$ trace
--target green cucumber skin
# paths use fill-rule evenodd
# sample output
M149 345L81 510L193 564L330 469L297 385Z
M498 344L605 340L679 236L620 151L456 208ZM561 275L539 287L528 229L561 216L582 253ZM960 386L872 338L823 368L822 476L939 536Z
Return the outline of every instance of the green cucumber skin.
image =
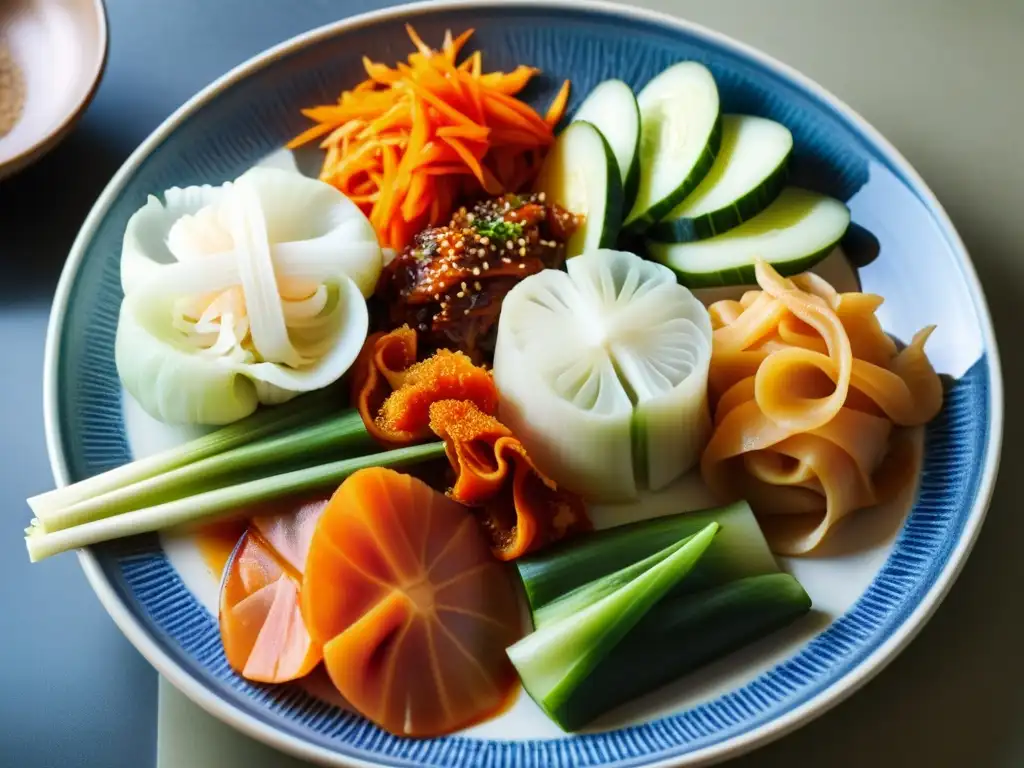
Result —
M642 116L635 95L625 82L616 79L612 81L601 81L582 103L576 113L578 115L584 110L590 99L602 86L615 81L632 94L631 100L637 127L637 133L632 152L629 167L625 169L625 177L622 177L623 169L619 168L623 192L622 215L619 222L621 226L621 220L632 208L639 185L640 175L640 144ZM587 119L574 116L572 122L585 122L592 123L604 137L601 127Z
M617 160L609 143L602 133L591 123L584 121L578 121L590 125L600 138L604 149L607 172L607 186L603 226L598 248L609 248L615 245L625 213L624 186Z
M718 525L713 522L693 536L673 547L666 557L604 599L615 601L619 593L633 591L637 583L643 582L648 585L626 605L622 605L612 618L608 619L599 643L587 650L543 700L542 707L557 723L561 713L576 695L577 690L601 664L605 659L627 640L630 634L687 575L700 560L718 531Z
M657 258L648 251L648 258L668 266L676 274L678 282L688 288L702 288L740 286L756 286L755 265L752 263L739 267L704 273L685 272L675 267L670 261ZM825 259L841 241L842 237L816 252L797 259L777 262L768 262L782 277L789 277L807 271Z
M685 180L669 195L654 204L635 219L624 224L622 229L631 236L645 233L653 225L660 220L691 194L710 171L720 150L722 135L722 120L719 114L700 157Z
M572 541L554 545L535 555L519 558L516 563L532 613L577 588L631 565L700 530L711 521L718 522L722 527L711 546L677 590L694 591L744 577L778 572L778 566L746 502L740 501L729 505L645 520L577 536ZM741 526L750 534L734 544L733 529Z
M646 234L651 240L668 243L690 242L708 238L725 232L754 217L770 205L779 195L788 182L790 152L783 161L758 187L729 206L694 217L681 217L674 219L664 219L652 225Z
M638 191L640 178L640 139L642 131L642 118L638 104L634 98L634 107L636 114L638 129L632 160L625 179L623 179L623 204L620 222L632 209Z
M557 141L566 140L566 134L573 130L579 130L574 126L584 126L595 133L599 139L604 153L606 180L604 198L604 216L601 226L600 236L596 248L613 247L617 240L624 213L624 204L623 185L617 161L610 145L598 128L591 122L583 120L576 120L571 122L559 136ZM541 189L548 193L549 199L557 202L560 196L547 189ZM580 253L567 253L566 258L572 258ZM583 226L590 226L591 222L585 221ZM544 174L542 169L541 177L543 180Z
M532 612L535 629L561 620L576 613L642 574L662 561L671 554L671 547L659 551L633 564L601 578L583 585ZM680 544L684 545L694 537L690 536L680 540Z
M809 612L812 600L796 579L785 572L745 578L696 594L666 597L656 604L633 629L550 716L560 727L569 732L582 728L601 715L784 627Z
M630 633L657 604L682 581L702 557L720 529L717 523L711 522L693 536L673 543L660 554L660 560L641 572L624 574L627 580L602 597L559 621L537 630L507 649L506 653L518 672L525 690L543 710L557 722L561 711L574 696L575 690ZM638 570L631 565L629 571Z

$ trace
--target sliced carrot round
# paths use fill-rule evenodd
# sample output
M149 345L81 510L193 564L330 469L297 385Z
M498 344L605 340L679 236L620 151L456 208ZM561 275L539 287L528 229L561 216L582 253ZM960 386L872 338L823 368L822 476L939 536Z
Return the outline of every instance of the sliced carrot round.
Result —
M489 543L467 509L415 478L379 467L356 472L341 485L318 521L309 550L301 592L302 612L311 636L323 646L324 664L338 691L364 716L396 735L425 737L450 733L493 715L505 705L518 679L504 652L521 634L519 607L510 574L491 556Z
M316 521L326 505L326 499L289 503L288 509L254 518L239 541L226 566L220 592L219 621L225 655L231 667L248 680L270 683L282 683L306 676L321 660L320 644L314 642L306 628L300 611L299 594L306 554Z

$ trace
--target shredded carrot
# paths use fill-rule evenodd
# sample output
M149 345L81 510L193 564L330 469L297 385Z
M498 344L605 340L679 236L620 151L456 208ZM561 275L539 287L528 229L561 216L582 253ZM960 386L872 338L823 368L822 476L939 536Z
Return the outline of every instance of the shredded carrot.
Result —
M548 126L553 128L561 120L568 102L570 87L570 80L565 80L557 95L549 107L544 119Z
M477 74L482 84L496 91L510 95L514 95L524 88L528 83L540 71L531 67L521 65L510 73L501 73ZM474 67L478 66L474 62Z
M537 174L543 150L553 142L553 129L565 112L570 86L566 80L543 117L516 96L540 71L522 64L510 72L483 72L481 51L475 51L459 63L458 56L473 33L472 28L455 37L446 31L440 51L431 49L409 25L405 26L415 51L393 67L362 57L367 78L339 96L336 103L305 108L301 113L316 123L289 142L289 149L317 140L326 152L319 178L349 195L370 219L384 247L403 249L419 229L447 221L456 202L461 198L519 190Z

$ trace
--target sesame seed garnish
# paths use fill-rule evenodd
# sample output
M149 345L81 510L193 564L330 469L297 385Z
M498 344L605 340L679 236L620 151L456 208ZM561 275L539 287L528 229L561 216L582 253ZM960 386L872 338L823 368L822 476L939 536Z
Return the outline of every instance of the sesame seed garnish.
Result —
M502 257L501 259L502 263L506 264L510 264L511 263L511 259L507 257Z
M525 257L527 252L525 247L521 247L519 250L519 254L521 257Z
M481 291L482 289L481 283L479 281L475 281L473 285L475 291Z
M525 263L519 263L519 269L525 269Z
M455 295L460 299L465 297L465 295L464 291L460 291Z
M483 261L482 263L482 267L484 271L490 270L489 269L489 265L487 261Z
M519 238L517 242L518 246L525 246L526 242L524 238Z
M475 266L472 270L472 274L475 276L479 276L481 272L480 268L476 267Z

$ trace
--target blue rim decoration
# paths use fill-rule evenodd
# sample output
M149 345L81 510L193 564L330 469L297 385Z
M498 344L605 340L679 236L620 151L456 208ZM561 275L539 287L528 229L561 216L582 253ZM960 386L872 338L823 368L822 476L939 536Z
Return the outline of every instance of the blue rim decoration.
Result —
M152 535L95 547L92 554L117 597L169 659L224 704L273 729L348 758L397 766L458 766L491 767L633 766L677 757L746 734L798 708L847 676L901 629L946 568L982 489L987 452L999 449L989 436L998 361L992 348L964 364L965 373L949 387L943 413L927 428L922 479L916 502L882 570L852 608L790 658L739 689L681 713L629 728L550 740L506 741L452 737L418 741L393 737L359 717L310 697L298 688L254 686L236 675L225 662L216 622L187 589ZM130 461L113 350L120 295L118 259L125 222L149 195L170 187L229 180L305 127L297 107L335 99L341 87L354 82L363 51L385 61L405 55L404 17L387 16L374 23L321 36L273 60L205 100L138 161L83 244L56 337L56 449L73 481ZM616 75L637 88L672 61L698 59L712 68L722 94L723 110L762 115L785 122L796 138L794 173L800 182L849 201L882 177L905 192L899 203L922 212L916 233L932 247L931 258L948 279L966 284L965 259L955 236L932 209L927 192L841 110L813 91L739 49L700 33L605 9L491 5L472 11L418 7L412 20L425 40L439 40L445 28L476 27L473 43L485 52L488 69L508 69L523 61L540 67L547 75L527 93L535 105L546 105L563 77L573 78L572 108L599 80ZM899 258L900 242L882 237L882 259ZM984 307L969 305L977 338L983 337ZM868 219L880 206L863 208Z
M413 740L391 736L360 717L317 700L298 688L270 688L253 685L235 674L225 659L216 621L187 589L153 537L103 565L124 599L144 605L143 616L177 662L233 706L248 710L268 725L284 729L298 737L363 760L389 759L389 765L413 768L467 766L478 768L561 768L612 765L623 768L694 751L758 727L809 700L859 664L905 621L914 605L932 584L961 534L967 500L978 485L987 433L988 367L981 360L949 390L943 412L928 428L922 477L917 501L883 569L855 605L797 654L741 688L678 715L612 732L525 742L453 738Z

